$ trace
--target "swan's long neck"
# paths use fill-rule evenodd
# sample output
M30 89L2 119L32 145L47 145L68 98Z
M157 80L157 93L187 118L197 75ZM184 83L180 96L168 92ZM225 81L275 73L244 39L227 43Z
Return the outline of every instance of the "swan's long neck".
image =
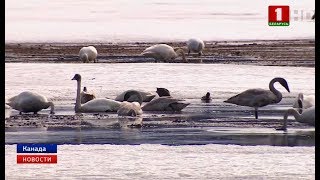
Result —
M81 89L81 79L77 80L77 90L76 101L75 108L75 112L80 112L81 106L81 95L80 97Z
M185 57L185 53L184 53L183 49L179 48L175 51L176 55L177 56L181 55L184 62L188 62Z
M284 117L284 122L283 126L286 130L287 124L287 119L289 115L293 115L295 117L296 121L300 122L300 118L301 114L299 114L299 112L295 109L289 109L285 112Z
M272 92L276 95L277 99L276 98L276 103L280 102L282 98L282 96L281 92L275 89L274 84L276 81L277 83L277 79L273 79L269 84L269 88L271 92Z

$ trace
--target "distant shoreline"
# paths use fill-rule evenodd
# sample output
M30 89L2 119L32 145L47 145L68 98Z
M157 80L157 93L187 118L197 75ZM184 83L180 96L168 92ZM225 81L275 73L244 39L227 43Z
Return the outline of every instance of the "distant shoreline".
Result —
M97 41L77 40L53 41L48 40L46 41L5 41L5 44L121 44L142 43L160 43L164 42L169 43L182 43L186 41L187 39L183 40L181 39L173 40L169 40L165 39L163 40L157 39L153 39L155 40L138 40L140 41L135 40L131 40L125 41L121 40L117 41ZM281 41L315 41L315 37L308 37L306 38L299 38L269 39L243 39L217 40L207 40L203 39L204 42L230 42L228 43L235 42L257 42L276 41L274 42Z
M203 56L199 57L191 55L187 57L190 63L207 63L240 64L271 66L288 66L315 67L315 39L284 39L282 40L246 40L224 41L205 41L205 48ZM34 63L42 62L49 63L80 63L78 56L79 49L83 46L88 45L94 45L98 51L98 62L103 63L136 63L155 62L150 58L146 58L140 55L144 49L154 44L161 43L165 43L174 47L179 47L184 48L187 54L185 41L156 41L152 42L130 42L116 43L108 42L104 43L90 42L86 42L82 43L78 42L43 42L35 43L31 42L11 43L5 42L5 63L11 62ZM180 62L179 58L173 62Z

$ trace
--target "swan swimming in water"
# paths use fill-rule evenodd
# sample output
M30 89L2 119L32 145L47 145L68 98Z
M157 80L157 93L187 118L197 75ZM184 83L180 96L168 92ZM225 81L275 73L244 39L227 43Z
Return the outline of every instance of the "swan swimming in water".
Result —
M153 99L142 106L141 109L144 111L180 111L189 105L191 103L187 103L183 102L184 100L173 98L170 96L164 96L156 99ZM142 96L141 95L136 97L140 100L138 101L141 106L142 102ZM127 97L124 98L125 100L129 98L133 94L126 94ZM163 89L165 89L164 87ZM137 103L136 105L138 105ZM130 114L129 112L128 114ZM137 112L136 114L138 114Z
M299 113L302 113L302 110L305 109L306 109L315 105L315 97L313 96L304 96L303 93L299 93L297 98L295 100L292 107L295 108L299 108ZM299 107L299 100L301 100L300 104L301 103L302 103Z
M302 123L307 124L311 126L315 126L315 106L313 106L306 109L300 114L296 109L292 108L287 110L284 115L284 119L283 126L279 129L276 130L287 130L287 119L289 115L292 115L296 118L294 119L300 123Z
M157 88L156 93L157 93L159 97L167 96L171 96L170 93L170 91L168 89L164 88Z
M185 55L183 49L179 48L175 51L172 47L166 44L157 44L155 45L154 45L145 49L141 54L142 55L146 57L150 57L155 59L155 63L156 62L160 61L169 62L175 59L181 55L184 62L188 62L185 57Z
M270 104L274 104L279 103L282 99L282 93L275 89L274 84L275 82L279 82L288 92L290 92L287 81L283 78L277 77L273 79L272 79L269 84L269 89L271 90L267 90L259 88L253 89L249 89L239 94L232 97L225 101L224 102L238 105L243 106L245 106L254 107L255 111L255 118L258 119L258 108L266 106Z
M202 52L205 47L204 43L201 39L195 38L191 38L193 39L189 39L187 42L188 52L188 56L190 53L191 52L195 52L199 54L197 55L201 56L203 53Z
M83 113L90 112L116 112L119 108L121 104L122 103L114 100L103 98L97 98L87 102L83 104L81 104L81 97L80 93L81 89L81 75L76 73L72 79L77 81L77 93L76 98L75 111L76 113L83 112Z
M48 101L46 97L37 93L28 91L24 91L18 95L10 98L6 104L10 106L12 108L19 111L19 114L25 113L32 112L35 114L36 114L43 109L47 109L48 107L52 107L51 108L50 114L54 114L54 106L53 102L49 101Z
M131 89L131 90L124 91L124 92L118 95L115 99L117 101L123 102L121 101L135 102L133 101L139 102L139 98L137 97L137 93L133 94L131 94L131 96L126 99L128 100L124 100L124 97L126 93L130 91L134 91L139 92L142 97L142 101L145 102L149 102L157 95L152 94L148 92L140 91Z
M210 92L207 92L206 95L201 98L201 100L207 102L211 102L212 98L210 96Z
M96 98L96 96L92 93L88 93L86 86L85 88L84 86L83 90L80 95L81 95L81 104L83 104L91 100Z
M127 91L124 96L124 101L120 106L117 112L118 115L121 116L137 116L142 115L142 112L141 105L143 101L143 98L139 91L131 90L129 91ZM128 99L133 96L134 95L138 98L138 102L128 102Z
M97 98L87 102L83 104L79 103L81 102L80 89L81 91L81 75L76 73L72 79L77 81L77 91L75 108L75 112L78 113L102 112L117 112L121 106L122 104L124 108L125 107L129 107L124 105L127 103L129 102L121 102L110 99L102 98ZM130 91L126 97L128 96L129 97L135 93L138 93L133 91L132 92ZM121 111L117 114L119 115L123 115L125 113L121 113L125 111Z
M180 111L189 105L191 103L186 103L182 102L185 100L182 100L170 97L160 97L156 99L154 99L143 106L142 109L144 111Z
M82 62L83 60L83 63L90 63L88 62L93 61L95 64L97 61L96 59L98 54L96 48L93 46L88 46L86 47L82 47L79 52L79 57Z

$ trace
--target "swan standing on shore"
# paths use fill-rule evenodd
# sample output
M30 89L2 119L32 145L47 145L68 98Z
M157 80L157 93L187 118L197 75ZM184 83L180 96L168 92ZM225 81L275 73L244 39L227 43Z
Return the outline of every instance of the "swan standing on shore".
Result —
M293 104L293 108L299 108L299 113L302 113L302 110L305 109L306 109L315 105L315 97L313 96L304 96L303 93L299 93L297 98L295 100ZM299 100L301 100L301 105L299 105Z
M184 62L188 62L185 57L185 55L183 49L179 48L175 51L172 47L166 44L157 44L155 45L154 45L145 49L141 54L142 55L146 57L150 57L155 59L155 63L156 62L160 61L169 62L175 59L179 56L182 56L182 58Z
M193 38L191 40L190 38L187 42L188 51L188 55L191 53L189 52L194 52L198 53L199 57L200 56L204 53L201 52L203 51L205 47L204 43L201 39Z
M79 52L79 56L80 60L84 63L90 63L88 62L93 61L95 64L97 60L96 59L98 54L96 48L92 46L88 46L86 47L82 47Z
M83 90L80 95L81 95L81 104L83 104L91 100L96 98L96 96L92 93L88 93L86 86L85 88L84 86Z
M151 94L152 93L142 91L134 90L131 89L131 90L124 91L124 92L118 95L115 99L117 101L123 102L121 101L135 102L133 101L139 102L139 96L138 98L137 93L133 94L125 100L124 101L124 97L127 93L127 92L131 91L135 91L139 92L142 97L142 101L145 102L149 102L157 95Z
M292 115L296 118L294 119L300 123L302 123L307 124L311 126L315 126L315 106L313 106L306 109L300 114L297 110L292 108L287 110L284 115L284 119L283 126L279 129L277 130L287 130L287 119L289 115Z
M239 94L232 97L225 101L224 102L238 105L243 106L245 106L254 107L255 111L255 118L258 119L258 108L266 106L266 105L279 103L282 99L282 93L275 89L274 84L275 82L279 82L288 92L290 92L287 81L283 78L277 77L273 79L272 79L269 84L269 89L271 90L266 90L258 88L254 89L249 89Z
M53 114L54 114L54 106L53 102L49 101L48 101L46 97L37 93L28 91L24 91L18 95L10 98L6 104L13 108L14 109L19 111L19 114L22 114L22 112L26 113L28 112L32 112L35 114L43 109L48 109L46 108L51 107L51 109L50 113Z

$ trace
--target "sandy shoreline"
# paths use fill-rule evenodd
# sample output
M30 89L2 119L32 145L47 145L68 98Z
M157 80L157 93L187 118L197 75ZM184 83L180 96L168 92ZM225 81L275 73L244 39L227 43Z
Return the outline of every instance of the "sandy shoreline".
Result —
M315 67L315 43L314 39L300 39L296 40L268 40L246 41L205 41L206 47L204 51L204 55L200 57L196 57L192 55L186 57L192 63L212 63L235 64L241 64L269 66L290 66L311 67ZM78 52L81 47L87 45L94 45L98 51L98 61L101 63L127 63L150 62L154 62L153 59L142 57L140 54L144 49L156 43L148 42L124 43L47 43L6 43L5 48L5 62L21 62L32 63L37 62L68 63L80 63L78 59ZM160 42L162 43L166 43L174 47L181 47L186 50L185 42ZM181 62L179 58L174 62Z

